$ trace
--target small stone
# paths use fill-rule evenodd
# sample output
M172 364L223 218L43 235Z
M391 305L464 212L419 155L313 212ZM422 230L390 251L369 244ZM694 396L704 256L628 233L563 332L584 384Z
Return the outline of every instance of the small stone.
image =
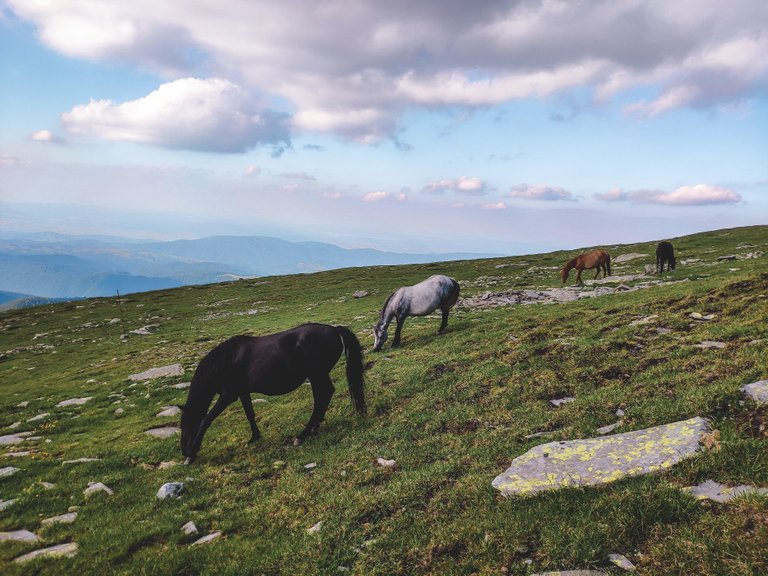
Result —
M600 435L610 434L611 432L622 425L623 421L619 420L618 422L598 428L596 432Z
M263 398L256 398L252 400L253 405L254 404L267 403L269 402L265 399Z
M382 467L387 468L391 468L395 467L396 463L397 462L393 459L390 460L379 457L376 461Z
M717 261L729 261L736 260L737 257L734 255L723 255L725 256L721 256L717 257Z
M17 473L21 469L11 466L6 467L0 468L0 478L10 477L11 476Z
M191 382L182 382L184 383L179 383L172 385L171 384L171 388L180 389L185 389L190 387L191 386Z
M6 435L0 436L0 446L8 446L18 444L24 441L23 437L17 434L12 434L10 435Z
M365 290L358 290L353 293L354 298L358 299L363 298L369 295L369 292Z
M0 501L0 511L2 511L8 508L13 505L16 501L18 499L10 499L8 500Z
M114 411L114 415L117 416L119 416L125 413L125 412L124 408L120 407L119 407Z
M46 413L41 413L28 419L27 418L27 422L34 422L39 421L45 419L51 415L49 413L45 412Z
M166 483L161 486L156 495L157 498L163 500L168 498L175 499L180 497L186 488L185 484L180 482L174 482L170 483Z
M752 400L760 404L764 404L768 403L768 380L761 380L756 382L742 386L741 389L746 396Z
M88 487L84 490L84 494L86 498L87 498L99 492L103 492L110 496L114 494L113 490L101 482L89 482Z
M74 398L67 400L62 401L57 404L56 403L56 407L81 406L94 398L90 397L84 397L82 398Z
M192 543L191 545L198 545L210 542L217 539L222 535L222 531L216 531L201 538Z
M625 416L625 411L619 408L615 412L616 416L621 417Z
M672 330L668 328L658 327L655 329L657 333L661 335L665 335L670 333L673 331Z
M636 569L633 563L624 556L620 554L609 554L608 559L614 564L620 568L627 571L635 571Z
M66 460L62 462L62 466L93 462L101 461L101 458L92 458L85 457L72 460Z
M156 417L170 417L177 416L181 414L181 409L177 406L165 406L161 412L156 415Z
M564 404L572 402L576 400L576 398L574 397L562 397L564 398L550 400L550 404L555 407L558 407Z
M31 455L33 453L30 451L20 451L16 452L8 452L4 455L7 457L23 457Z
M183 375L184 371L180 363L166 366L150 369L140 373L129 375L127 379L134 381L140 381L171 376L178 376Z
M68 512L68 513L48 518L41 521L41 526L49 526L55 524L68 524L74 522L77 517L77 512Z
M187 535L191 535L198 534L198 529L194 523L195 522L189 521L181 527L182 532Z
M722 503L728 502L744 494L751 493L764 496L768 495L768 488L757 488L753 486L745 485L741 485L734 487L729 487L714 481L710 479L696 486L687 487L682 490L690 493L696 500L703 500L707 499Z
M174 467L178 465L178 462L177 462L173 460L171 461L164 461L160 463L157 467L159 470L163 470L168 469Z
M156 428L145 431L147 435L162 439L168 438L178 433L180 433L181 429L177 427L159 427L161 428Z
M66 557L70 558L75 556L78 551L78 545L75 543L66 543L47 548L36 550L18 557L13 561L19 563L41 557Z
M318 521L318 522L308 529L307 528L307 533L309 534L313 534L317 533L321 530L323 523L323 521Z
M40 481L39 483L44 489L49 490L55 488L56 485L53 483L45 481Z
M646 325L651 323L658 319L658 315L651 315L641 319L635 320L629 323L629 326L635 326Z
M22 401L16 405L16 407L21 408L25 408L29 406L29 401Z
M304 467L307 470L312 470L316 468L318 463L312 462L311 463L305 464Z
M705 340L700 343L695 345L697 347L703 349L711 349L713 348L718 349L722 349L726 348L727 344L723 342L717 341L713 341Z
M530 576L608 576L605 572L601 571L591 570L565 570L561 571L553 571L542 573L535 573Z
M36 542L40 540L40 537L33 533L25 529L6 532L0 532L0 541L7 541L30 542Z

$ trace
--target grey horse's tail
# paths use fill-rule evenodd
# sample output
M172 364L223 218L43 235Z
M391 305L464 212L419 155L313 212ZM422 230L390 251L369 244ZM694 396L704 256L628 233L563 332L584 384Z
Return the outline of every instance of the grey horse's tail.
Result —
M335 326L342 340L347 360L346 369L346 374L350 395L355 409L357 413L363 415L367 412L365 396L363 357L362 347L358 339L354 333L346 327L342 326Z

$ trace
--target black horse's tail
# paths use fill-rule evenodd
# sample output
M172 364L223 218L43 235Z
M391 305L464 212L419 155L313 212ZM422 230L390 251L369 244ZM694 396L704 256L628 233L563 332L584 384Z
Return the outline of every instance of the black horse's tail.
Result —
M346 372L347 382L354 407L358 414L366 414L367 411L365 398L364 381L363 353L361 344L355 334L350 330L343 326L335 326L344 344L346 359L347 357Z

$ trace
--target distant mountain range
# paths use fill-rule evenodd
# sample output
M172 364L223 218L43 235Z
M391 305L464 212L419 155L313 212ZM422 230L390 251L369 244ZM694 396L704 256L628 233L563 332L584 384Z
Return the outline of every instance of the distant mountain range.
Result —
M265 236L219 236L199 239L162 242L139 242L124 238L86 237L45 234L20 238L0 239L0 308L15 307L15 301L25 306L39 303L37 299L66 299L103 296L177 287L184 285L213 283L247 277L302 273L349 267L430 262L488 257L492 254L452 253L415 254L387 252L370 249L346 249L329 243L313 242L293 242Z

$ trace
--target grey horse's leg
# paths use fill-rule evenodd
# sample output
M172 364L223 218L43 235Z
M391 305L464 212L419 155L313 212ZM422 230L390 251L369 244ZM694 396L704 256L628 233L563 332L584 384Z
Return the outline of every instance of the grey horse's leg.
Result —
M304 429L294 440L294 446L298 446L306 437L317 432L320 424L324 419L327 410L335 390L329 374L323 374L310 377L314 403L311 417Z
M395 333L394 338L392 343L392 347L397 347L400 345L402 328L406 318L405 315L401 317L397 317L396 321L397 321Z
M241 395L240 399L251 429L251 437L248 443L253 443L260 439L261 435L255 420L255 415L250 396L247 392Z
M442 334L446 328L448 323L449 309L448 305L446 305L441 308L442 315L442 319L440 327L437 334Z

